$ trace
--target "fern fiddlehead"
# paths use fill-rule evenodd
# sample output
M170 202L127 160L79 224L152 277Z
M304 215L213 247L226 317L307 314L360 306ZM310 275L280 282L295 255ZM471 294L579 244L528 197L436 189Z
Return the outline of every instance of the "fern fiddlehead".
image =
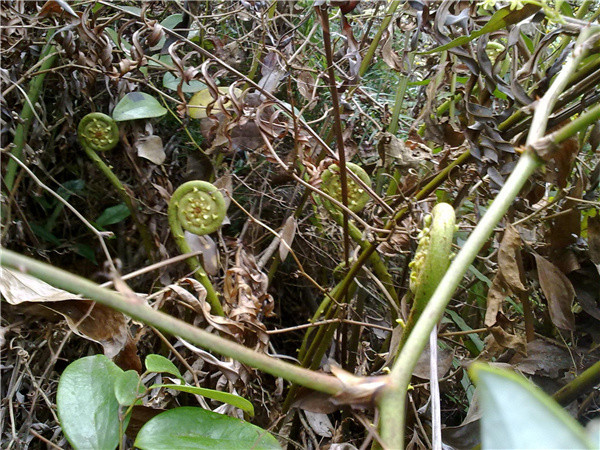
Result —
M119 142L119 130L117 124L111 117L99 112L95 112L87 115L82 118L78 126L78 139L81 146L89 157L103 173L106 177L116 189L119 196L129 210L136 226L141 235L143 244L148 257L152 260L154 247L152 239L146 227L139 219L137 206L134 201L127 192L124 186L116 175L97 153L111 150L115 148Z
M322 184L321 186L324 192L337 200L341 201L342 195L340 169L337 164L332 164L325 170L321 176ZM367 192L363 189L353 180L349 177L348 182L348 208L354 212L359 212L365 207L370 198ZM371 181L366 171L356 164L348 162L346 164L347 168L360 178L365 184L370 185ZM325 207L329 210L335 207L325 199Z
M221 225L226 213L226 207L224 199L220 191L210 183L198 180L185 182L174 192L169 203L168 212L169 225L174 238L180 250L184 253L188 253L192 251L185 238L184 230L197 235L204 235L216 231ZM187 261L195 276L205 288L207 292L207 301L211 304L213 313L223 316L223 310L217 295L208 276L197 257L191 257Z
M116 147L119 141L119 131L116 122L110 117L102 113L96 112L84 116L79 123L78 128L78 137L81 144L85 149L89 148L95 152L100 151L109 151Z
M453 207L446 203L439 203L433 209L431 214L424 219L424 227L418 237L419 241L415 256L409 265L411 270L409 287L413 301L410 313L403 331L398 350L401 350L409 334L446 271L450 263L453 237L455 230L455 215Z

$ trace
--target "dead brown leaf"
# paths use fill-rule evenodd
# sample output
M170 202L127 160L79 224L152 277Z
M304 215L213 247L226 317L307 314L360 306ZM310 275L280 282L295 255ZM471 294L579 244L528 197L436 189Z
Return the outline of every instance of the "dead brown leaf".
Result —
M575 320L571 308L575 295L573 287L569 279L554 265L539 255L534 253L541 288L547 300L549 309L550 317L554 325L562 329L570 330L574 330L575 324Z
M79 296L54 287L30 275L4 268L0 268L0 291L8 303L15 305L38 303L50 310L58 313L64 317L68 325L75 334L98 343L102 345L106 356L112 358L119 354L129 340L128 319L121 313L105 306L91 301L83 299Z
M521 257L521 239L519 234L515 228L509 225L506 229L500 245L498 257L498 270L493 280L487 296L487 306L485 320L486 326L491 326L495 324L497 319L497 314L502 311L502 306L506 296L516 294L522 294L526 292L526 288L522 280L524 279Z
M588 215L588 227L587 231L588 239L588 243L590 258L595 265L600 269L600 211L598 211L596 215L592 217Z
M269 340L266 328L262 322L262 317L273 315L274 300L267 291L268 287L268 276L259 270L253 255L247 253L241 245L236 254L235 265L226 272L224 287L224 297L229 307L228 317L244 327L243 343L247 346L262 351L266 351Z
M280 234L281 240L279 247L279 255L282 262L286 259L294 239L296 232L297 227L297 223L295 218L292 214L285 222Z
M529 375L538 375L548 377L555 380L561 378L566 371L570 370L573 364L573 360L569 351L564 348L559 347L545 340L539 339L535 339L527 344L527 357L517 353L510 361L510 364L516 369Z
M581 211L577 208L579 201L573 199L582 199L583 189L583 182L581 177L578 177L569 195L573 200L567 198L561 205L560 210L560 214L552 221L552 225L549 234L551 246L554 252L561 252L568 246L576 241L577 237L581 235Z
M315 81L312 75L307 71L303 70L298 74L297 79L297 86L300 93L307 101L309 105L314 101L315 95ZM308 109L311 109L310 105ZM314 107L315 103L312 107Z

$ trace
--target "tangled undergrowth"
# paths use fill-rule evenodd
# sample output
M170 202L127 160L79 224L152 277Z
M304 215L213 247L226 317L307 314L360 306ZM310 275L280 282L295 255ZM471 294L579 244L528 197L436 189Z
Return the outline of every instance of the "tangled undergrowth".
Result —
M524 149L533 114L572 51L581 29L598 24L598 1L552 2L515 1L455 2L222 1L70 2L54 1L1 2L2 246L116 289L127 298L141 296L149 306L268 355L328 372L333 365L359 376L383 374L393 361L410 305L410 268L425 215L439 202L450 203L457 214L456 251L460 249L508 177ZM551 395L598 361L600 310L599 119L564 138L560 134L569 122L596 108L600 100L600 46L596 35L548 115L548 140L535 151L547 164L533 175L470 267L437 329L443 443L456 448L471 448L479 443L476 390L465 370L474 359L503 365L525 374ZM100 305L2 269L2 301L2 448L67 447L56 412L57 382L68 363L102 351L120 367L141 372L145 356L158 353L170 359L191 385L235 393L252 401L256 414L252 421L292 448L366 448L377 436L372 405L340 406L231 359L220 357ZM211 182L219 191L227 211L224 221L202 237L186 231L183 239L192 261L188 266L169 227L169 200L178 187L191 180ZM431 448L430 377L427 350L415 369L408 405L406 443L409 448ZM135 409L127 432L128 446L142 425L159 412L178 406L199 406L240 417L240 410L187 393L155 388ZM118 125L118 145L111 151L84 150L78 138L78 122L89 113L105 113ZM583 426L598 417L600 398L597 386L560 401ZM327 339L315 353L306 348L319 326ZM154 373L146 384L160 383L167 376ZM343 290L337 288L349 272L355 274ZM328 310L321 300L333 298Z

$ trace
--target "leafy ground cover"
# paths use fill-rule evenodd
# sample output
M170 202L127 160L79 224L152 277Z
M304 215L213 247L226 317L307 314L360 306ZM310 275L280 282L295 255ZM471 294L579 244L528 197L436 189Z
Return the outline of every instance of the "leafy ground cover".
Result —
M2 58L2 246L116 290L125 302L141 303L255 351L364 388L364 380L384 380L424 306L414 306L418 246L429 242L427 216L438 202L450 204L457 218L452 251L460 252L521 159L531 155L539 166L493 228L451 298L438 325L432 372L429 346L416 363L407 397L404 439L408 448L432 448L438 436L452 448L472 448L481 442L479 403L507 408L487 390L477 390L467 368L476 360L522 373L557 400L582 425L593 429L599 406L600 236L600 90L599 2L526 1L440 2L229 1L73 2L7 2L0 13ZM112 401L115 437L124 447L150 448L185 416L191 425L220 422L235 429L234 418L198 413L197 407L245 420L240 436L255 436L267 449L277 445L267 431L289 448L366 448L379 440L376 388L368 396L334 397L300 387L303 372L293 378L205 350L186 339L162 332L160 324L135 320L66 286L61 289L3 266L0 284L2 299L2 441L5 448L67 447L68 414L56 397L80 367L101 367L112 376L98 381L106 392L121 389ZM147 365L157 354L171 361L168 371ZM162 431L137 435L147 422ZM167 410L161 425L150 419ZM544 399L539 410L553 410ZM479 378L495 377L481 369Z

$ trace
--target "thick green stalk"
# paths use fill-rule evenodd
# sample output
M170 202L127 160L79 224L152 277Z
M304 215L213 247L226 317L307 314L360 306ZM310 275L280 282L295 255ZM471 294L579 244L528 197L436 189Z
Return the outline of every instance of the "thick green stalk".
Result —
M559 404L566 406L583 394L589 391L600 383L600 360L587 369L556 392L553 397Z
M198 180L194 180L183 184L174 192L169 203L168 212L168 219L172 234L178 246L182 253L191 253L192 250L186 240L184 230L197 235L204 235L216 231L220 226L226 214L226 206L222 195L218 189L210 183ZM208 276L197 257L192 257L187 260L188 265L193 272L195 277L204 287L207 293L207 300L211 305L213 314L224 316L223 310L217 294Z
M432 329L441 318L448 303L470 265L516 198L526 181L541 164L540 160L531 148L544 135L548 118L558 97L563 90L585 53L585 42L596 30L596 26L582 30L573 52L538 105L536 109L527 141L528 149L523 154L505 184L465 243L445 274L409 336L404 347L392 369L390 382L380 393L377 400L380 409L381 421L381 435L385 445L391 448L404 448L404 429L406 392L416 363L428 340Z
M81 294L90 299L121 312L133 318L174 336L178 336L194 344L224 356L229 357L262 371L323 393L335 395L343 391L343 384L335 377L304 369L283 361L252 350L229 340L195 327L185 322L151 308L141 299L127 298L116 292L101 287L87 279L0 247L0 265L30 274L54 286L74 293Z
M380 41L383 34L387 29L396 10L402 2L399 0L393 0L389 5L384 18L365 55L362 61L361 65L359 69L359 77L362 77L367 71L372 61Z
M521 158L504 186L449 268L408 337L402 351L392 369L391 382L378 398L381 417L381 435L388 448L403 448L404 442L405 397L414 366L423 350L433 327L441 318L446 306L469 266L515 199L522 187L540 163L535 155L528 151Z
M39 98L45 77L48 71L54 64L58 55L56 47L49 44L54 34L49 32L47 38L47 42L40 55L40 60L45 59L40 68L40 73L33 78L29 86L29 90L20 115L20 122L16 129L11 153L20 160L22 160L22 154L34 116L33 109ZM12 190L16 173L17 165L15 161L10 160L7 164L4 180L8 191Z

